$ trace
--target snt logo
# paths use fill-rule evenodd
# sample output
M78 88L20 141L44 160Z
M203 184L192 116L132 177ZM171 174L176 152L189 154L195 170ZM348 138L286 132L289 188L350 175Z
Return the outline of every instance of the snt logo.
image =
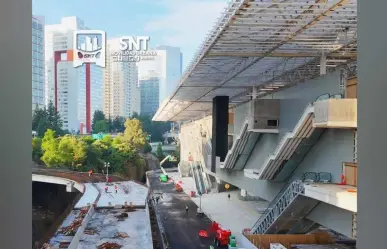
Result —
M90 63L95 64L101 67L105 67L105 61L106 39L106 35L104 31L98 30L78 30L74 32L74 37L73 66L78 67L84 64Z

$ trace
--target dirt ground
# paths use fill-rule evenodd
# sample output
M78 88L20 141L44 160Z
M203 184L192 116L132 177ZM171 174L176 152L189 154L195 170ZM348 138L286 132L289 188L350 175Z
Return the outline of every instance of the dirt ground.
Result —
M32 174L36 174L52 176L61 177L69 179L78 182L82 183L93 182L103 182L106 180L105 175L97 173L93 173L90 177L87 172L78 172L63 170L56 169L40 168L33 168L32 170ZM112 178L112 181L126 181L129 179L124 177L114 175L110 175L108 176Z

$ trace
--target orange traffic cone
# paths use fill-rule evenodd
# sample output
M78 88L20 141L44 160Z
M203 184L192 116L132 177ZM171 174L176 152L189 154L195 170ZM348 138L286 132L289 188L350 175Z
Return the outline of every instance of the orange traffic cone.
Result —
M346 185L346 179L344 174L342 172L341 176L341 180L339 184L340 185Z

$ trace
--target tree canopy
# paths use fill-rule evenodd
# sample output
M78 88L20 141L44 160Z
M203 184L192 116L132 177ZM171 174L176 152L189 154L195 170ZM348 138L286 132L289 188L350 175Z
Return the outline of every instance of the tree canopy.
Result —
M65 134L69 132L67 131L62 130L63 124L63 122L53 103L54 102L49 102L48 106L43 108L35 108L34 113L33 111L32 126L32 130L36 131L39 137L43 137L46 131L49 129L53 130L57 136L60 136Z

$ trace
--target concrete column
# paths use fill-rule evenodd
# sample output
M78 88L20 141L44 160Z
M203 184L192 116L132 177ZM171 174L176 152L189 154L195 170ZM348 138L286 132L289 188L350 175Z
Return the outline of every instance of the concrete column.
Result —
M383 24L385 20L387 5L387 1L383 0L376 0L372 1L363 0L357 1L358 7L358 93L358 204L357 227L357 249L378 248L386 248L387 201L386 182L387 170L386 163L387 159L386 155L387 141L386 131L387 123L386 112L387 100L386 96L387 90L386 78L387 74L386 60L387 56L387 33L383 31Z
M220 157L220 161L224 161L228 151L228 114L229 96L217 96L213 98L212 126L212 152L211 171L215 173L216 169L216 157Z

